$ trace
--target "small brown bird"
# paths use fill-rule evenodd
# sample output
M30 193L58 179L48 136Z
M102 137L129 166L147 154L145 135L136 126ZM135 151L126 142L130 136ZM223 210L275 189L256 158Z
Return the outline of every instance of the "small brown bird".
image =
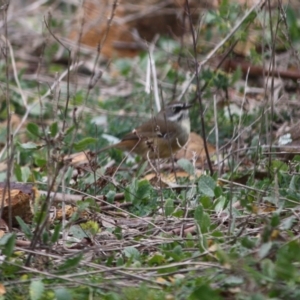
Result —
M116 148L125 151L133 152L141 156L145 159L165 158L169 158L185 145L189 139L190 129L190 122L188 109L192 106L190 104L178 102L171 102L154 117L141 125L123 137L123 139L118 143L100 149L97 154L112 148Z

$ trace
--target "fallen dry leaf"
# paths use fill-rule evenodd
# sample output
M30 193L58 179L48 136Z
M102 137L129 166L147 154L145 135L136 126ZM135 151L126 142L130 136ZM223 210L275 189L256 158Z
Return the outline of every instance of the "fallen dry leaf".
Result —
M37 196L38 192L33 186L32 184L12 183L10 185L10 191L6 190L6 183L1 182L0 185L1 204L3 208L2 215L3 220L9 225L9 204L11 208L12 218L12 225L14 226L19 225L15 217L18 216L22 218L25 223L30 223L32 219L33 215L32 205L34 200ZM9 194L10 196L10 204L9 201Z
M120 0L114 10L113 1L107 0L86 0L81 7L77 11L70 35L71 40L78 42L80 36L80 42L96 49L101 44L101 52L106 58L116 57L131 57L137 55L140 51L145 49L145 41L151 42L156 35L163 35L182 36L186 31L183 20L179 14L183 12L184 0L165 1L155 0L148 0L144 1L138 0ZM204 9L211 8L215 8L219 5L217 0L193 0L188 2L195 20L197 23L199 13ZM112 16L111 24L108 23Z
M5 286L4 285L0 283L0 296L4 295L6 292Z
M177 171L175 176L174 172L166 174L160 173L160 177L158 177L156 173L151 173L146 175L143 179L145 179L149 181L153 186L161 187L161 182L163 187L175 187L177 186L176 179L183 178L189 178L187 179L192 180L196 177L200 177L202 175L202 171L198 170L195 170L195 176L193 174L193 176L183 171Z

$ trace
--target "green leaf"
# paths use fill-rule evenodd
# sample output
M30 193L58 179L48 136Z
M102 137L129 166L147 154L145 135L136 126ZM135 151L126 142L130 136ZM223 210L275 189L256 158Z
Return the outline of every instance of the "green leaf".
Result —
M106 199L107 202L112 203L114 202L114 197L115 199L116 192L112 190L109 190L107 194L105 195Z
M201 230L202 233L206 233L210 231L210 227L211 223L209 215L205 212L204 212L201 222L200 226Z
M22 182L22 175L21 166L19 164L15 164L14 167L14 173L17 180L17 181Z
M295 191L296 190L295 181L295 176L292 176L292 177L289 184L289 188L291 191Z
M35 159L35 163L38 167L42 168L42 167L46 166L47 162L47 160L43 158L37 157Z
M50 235L49 237L49 232L47 231L43 231L42 236L42 238L41 239L43 244L46 245L49 243Z
M224 280L224 284L225 282L226 286L235 286L240 285L245 282L244 281L243 277L233 276L235 275L231 275L227 276Z
M0 247L2 250L2 254L6 255L9 258L12 254L13 253L15 244L16 236L14 233L7 233L9 234L5 234L0 240Z
M256 246L257 242L257 239L249 237L245 236L247 237L243 237L241 240L241 245L246 248L251 249L252 249Z
M215 180L211 178L212 177L206 175L202 175L199 179L198 184L198 188L201 193L205 195L210 197L214 197L215 195L214 191L216 186Z
M141 200L148 199L150 196L152 188L148 180L144 179L139 181L135 179L133 179L131 184L125 188L124 194L126 201L131 202L140 202Z
M73 105L77 106L81 106L83 104L85 97L84 92L83 94L83 90L78 91L74 96L73 99Z
M96 209L97 205L94 199L89 198L85 198L84 201L78 201L76 204L79 211L82 212L91 207L94 209Z
M291 255L293 254L288 252L290 251L286 251L288 247L289 246L285 246L279 250L279 253L277 253L277 259L275 263L275 266L276 278L287 281L292 280L292 278L296 278L298 273L298 268L294 265L295 263L295 256Z
M193 292L186 298L189 300L200 300L198 299L205 300L219 300L223 299L221 298L216 290L211 288L209 285L210 284L203 284L199 286L197 286L195 287ZM198 296L201 295L201 297Z
M173 199L167 199L165 202L165 214L167 217L172 215L172 214L174 211L174 203Z
M226 202L227 202L227 200L225 196L222 196L220 197L214 201L214 208L216 213L218 214L224 210Z
M23 232L28 239L31 239L33 234L32 233L30 227L18 216L15 217L21 228Z
M160 253L155 253L155 254L151 256L148 260L148 262L149 266L156 265L161 265L165 260L165 256Z
M129 246L130 247L125 247L123 251L123 252L125 256L134 260L138 260L140 257L140 253L136 248Z
M283 220L280 226L280 229L283 230L289 230L293 225L294 224L296 223L296 218L293 216L291 216Z
M27 166L25 166L21 168L22 174L22 180L23 182L27 182L31 174L31 171L29 167Z
M39 126L35 123L28 123L26 129L27 127L27 131L31 133L33 136L40 137L40 135Z
M55 292L56 300L70 300L74 299L72 295L68 289L64 288L58 288L54 290L56 291Z
M27 166L19 167L21 166L17 165L15 167L15 174L18 181L23 182L27 182L29 177L31 174L30 168Z
M279 160L273 160L271 163L271 167L272 171L276 172L279 171L288 171L288 167L289 168L287 164Z
M87 238L88 236L86 232L78 225L75 225L71 226L69 231L71 235L75 238L79 239L80 240L84 238Z
M184 158L177 160L177 164L186 172L191 175L195 174L195 170L193 164L188 160Z
M65 131L65 134L66 136L73 132L76 127L74 125L70 127Z
M137 179L134 178L131 183L131 184L126 187L124 191L124 196L126 201L129 202L133 202L135 198L136 188L136 187L138 183Z
M204 211L202 205L199 205L196 209L194 213L194 218L198 224L200 228L201 232L201 233L205 233L209 232L211 221L210 223L210 218L208 214L205 212Z
M264 243L260 246L259 251L259 257L262 258L263 258L268 255L269 251L270 251L273 244L272 242L266 242L268 243Z
M119 257L116 262L116 266L119 267L124 265L124 259L121 257Z
M57 135L58 131L58 123L57 121L51 124L49 130L50 128L50 133L51 137L55 137Z
M214 203L213 203L211 198L205 195L201 195L201 197L199 199L199 203L201 203L204 209L208 209L212 208Z
M223 191L222 187L218 186L216 186L214 190L215 197L219 197L223 195Z
M67 271L76 267L77 267L81 260L83 256L83 255L81 252L79 255L75 256L64 261L64 263L59 266L58 267L59 274L60 273Z
M62 226L61 224L57 224L54 229L54 231L51 237L51 242L53 243L57 242L60 236L60 233Z
M141 177L144 173L148 165L148 161L144 161L146 162L142 163L141 167L139 168L137 172L136 177L137 178Z
M194 218L200 226L201 222L203 215L204 211L203 213L203 209L202 205L199 205L196 209L194 213Z
M176 245L172 250L173 251L166 251L165 253L167 256L169 262L169 258L171 258L175 261L178 262L184 258L183 251L182 252L182 247L180 245Z
M261 265L262 273L266 276L273 279L275 276L275 266L273 262L269 259L264 259L263 261L262 259Z
M32 142L23 143L19 143L18 141L18 147L19 147L24 150L36 150L41 148L42 147Z
M37 300L41 299L42 296L44 291L44 285L42 281L40 280L35 280L31 281L29 288L30 299L33 300Z
M150 193L152 189L152 187L149 182L149 181L145 179L146 180L142 180L138 181L136 195L136 199L140 200L145 199L150 197Z
M122 229L122 228L118 226L117 225L113 231L114 236L115 235L118 240L121 240L123 238Z
M132 202L133 200L133 198L129 187L126 187L124 190L124 197L126 202Z
M270 225L273 227L277 227L280 223L280 217L278 213L273 213L273 216L272 214Z
M231 82L234 83L239 80L242 76L242 73L241 68L239 65L237 68L233 73L231 78Z
M0 238L0 247L4 246L9 242L9 238L10 239L16 235L13 233L8 233L6 234Z
M97 141L97 139L90 137L88 137L83 139L77 143L74 143L74 149L77 151L82 151L87 149L91 144L95 144Z

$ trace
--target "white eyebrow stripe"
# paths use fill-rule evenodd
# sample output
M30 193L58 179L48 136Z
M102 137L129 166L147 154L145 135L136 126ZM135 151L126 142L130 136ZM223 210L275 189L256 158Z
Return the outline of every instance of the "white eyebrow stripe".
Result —
M167 119L173 122L178 121L176 120L180 119L181 115L182 117L182 112L179 112L178 114L171 116L170 115Z
M185 107L181 104L177 104L172 106L176 108L181 108L181 109Z

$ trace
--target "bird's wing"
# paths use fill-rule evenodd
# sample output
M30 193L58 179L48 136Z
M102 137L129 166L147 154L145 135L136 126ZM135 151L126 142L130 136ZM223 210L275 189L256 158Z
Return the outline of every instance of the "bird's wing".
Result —
M165 124L165 120L157 119L159 120L151 120L143 124L124 136L122 140L124 141L127 140L149 140L154 138L158 138L167 139L172 138L172 137L174 133L173 122L172 124L168 123L168 127L167 129ZM161 129L164 128L164 130Z

